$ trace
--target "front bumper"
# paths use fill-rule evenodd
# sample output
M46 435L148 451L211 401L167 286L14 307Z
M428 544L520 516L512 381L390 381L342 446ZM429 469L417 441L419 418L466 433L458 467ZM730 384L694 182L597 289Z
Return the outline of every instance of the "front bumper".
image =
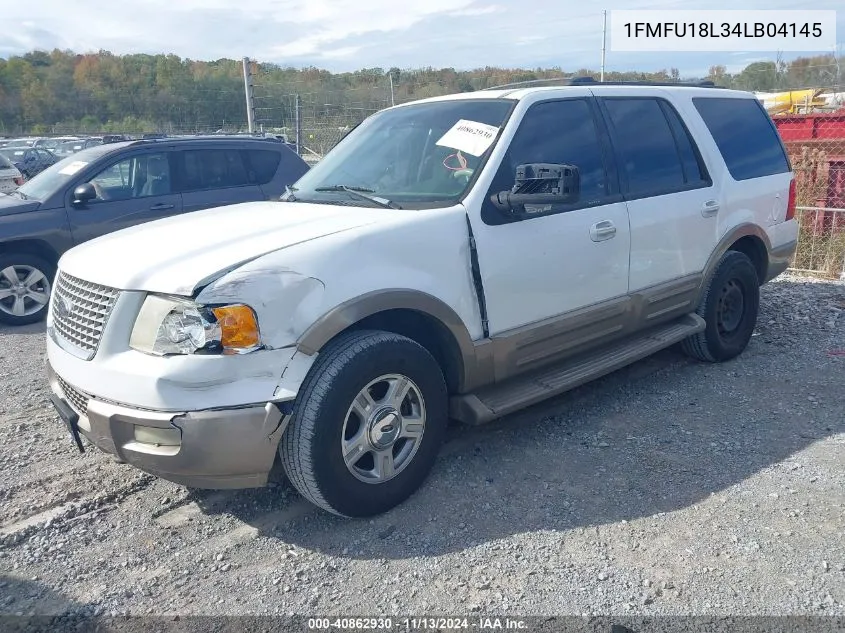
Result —
M225 409L179 412L150 411L107 402L85 394L62 379L48 362L47 367L48 379L52 392L79 416L78 429L92 444L141 470L170 481L190 487L220 489L259 487L265 485L274 463L279 441L288 419L275 403Z

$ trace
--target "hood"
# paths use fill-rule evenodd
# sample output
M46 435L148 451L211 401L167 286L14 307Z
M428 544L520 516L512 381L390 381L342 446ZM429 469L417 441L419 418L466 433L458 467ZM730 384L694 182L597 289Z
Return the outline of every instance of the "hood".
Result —
M0 194L0 216L12 215L36 210L40 205L40 201L30 200L25 200L17 196Z
M108 234L77 246L66 252L58 263L60 269L80 279L125 290L138 290L190 296L196 288L224 272L234 269L239 265L273 251L376 222L396 213L392 210L289 202L261 201L226 206L184 214L135 226Z

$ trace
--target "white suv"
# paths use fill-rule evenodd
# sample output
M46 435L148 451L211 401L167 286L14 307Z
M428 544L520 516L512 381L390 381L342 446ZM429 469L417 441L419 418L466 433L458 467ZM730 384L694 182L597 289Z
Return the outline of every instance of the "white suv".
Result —
M225 488L264 486L277 459L295 487L316 505L343 516L366 516L384 512L409 497L431 471L449 419L481 424L572 388L675 343L701 361L722 362L744 351L757 319L760 286L786 269L797 242L793 172L775 127L753 94L701 86L574 83L562 86L521 86L429 99L384 110L365 120L278 201L253 202L192 213L126 229L78 246L62 256L48 316L47 352L54 404L82 450L83 438L142 470L190 487Z

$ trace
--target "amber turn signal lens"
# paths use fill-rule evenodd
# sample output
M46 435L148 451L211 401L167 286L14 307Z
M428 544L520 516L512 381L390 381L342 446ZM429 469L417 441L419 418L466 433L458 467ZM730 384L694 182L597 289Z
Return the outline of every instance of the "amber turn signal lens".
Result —
M257 347L260 343L259 329L255 314L252 309L245 305L232 305L211 309L217 319L221 332L221 343L224 349L232 349L239 350Z

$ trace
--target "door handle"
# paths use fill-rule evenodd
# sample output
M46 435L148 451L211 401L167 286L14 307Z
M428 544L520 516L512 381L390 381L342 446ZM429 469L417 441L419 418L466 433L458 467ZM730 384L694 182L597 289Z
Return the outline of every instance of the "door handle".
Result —
M150 209L151 210L155 211L172 209L176 206L173 204L158 203L151 206Z
M592 241L597 242L609 239L615 236L617 229L611 220L605 220L593 224L590 229L590 236Z
M703 217L710 217L717 214L720 208L719 203L715 200L709 200L702 205L701 213Z

